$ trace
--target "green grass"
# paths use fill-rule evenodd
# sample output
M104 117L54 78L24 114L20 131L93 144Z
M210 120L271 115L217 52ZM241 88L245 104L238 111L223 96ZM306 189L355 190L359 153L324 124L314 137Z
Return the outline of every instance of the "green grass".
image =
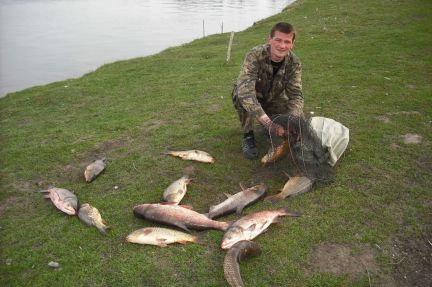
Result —
M218 231L205 231L202 245L174 245L164 248L126 244L122 238L135 229L155 224L135 218L132 213L133 205L159 201L164 188L181 176L185 167L195 167L195 178L183 202L200 212L223 199L223 192L237 192L239 181L251 185L264 179L272 194L282 187L286 179L281 169L260 167L260 163L244 160L239 147L241 135L238 119L231 102L230 91L246 52L253 46L265 42L270 28L276 21L288 21L296 26L298 33L295 52L302 60L305 112L335 119L350 128L350 145L336 168L336 179L333 184L315 187L312 192L275 205L262 201L247 209L246 213L288 205L304 215L299 219L286 218L255 240L263 250L263 255L241 262L243 281L249 286L367 286L379 286L387 282L399 282L391 252L395 238L404 243L414 238L431 238L431 178L432 44L432 2L419 0L347 1L299 0L284 12L259 22L252 27L235 35L231 63L225 63L229 34L213 35L178 47L170 48L156 55L108 64L78 79L71 79L14 93L0 99L1 162L0 225L0 286L226 286L222 268L224 253L218 248L223 234ZM327 243L349 246L354 251L369 248L375 252L376 269L353 276L317 270L313 265L314 248ZM82 203L88 202L97 207L111 227L107 237L58 211L36 191L49 184L73 190ZM214 165L187 162L161 155L167 149L193 149L206 150L217 159ZM106 171L91 184L84 183L83 168L92 160L103 155L109 160ZM404 145L401 136L409 132L424 136L420 145ZM60 262L61 270L49 269L48 261ZM389 123L378 120L379 115L389 117ZM239 216L231 215L226 220L234 220Z

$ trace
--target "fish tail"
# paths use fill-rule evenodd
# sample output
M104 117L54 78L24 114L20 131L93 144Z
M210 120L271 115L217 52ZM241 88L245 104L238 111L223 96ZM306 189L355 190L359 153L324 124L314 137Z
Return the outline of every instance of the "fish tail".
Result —
M97 226L96 227L101 233L106 234L108 229L110 228L110 227L103 224Z
M289 207L283 207L281 210L282 214L286 216L296 217L300 217L301 215L300 213L293 211L290 210Z
M284 199L284 198L279 195L281 194L275 194L277 195L272 195L265 198L265 200L267 200L274 204L279 202Z

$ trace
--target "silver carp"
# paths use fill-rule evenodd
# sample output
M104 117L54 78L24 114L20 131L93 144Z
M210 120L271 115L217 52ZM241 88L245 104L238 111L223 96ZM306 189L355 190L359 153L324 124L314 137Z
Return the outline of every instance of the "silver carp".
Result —
M291 177L285 184L278 194L266 197L266 200L268 200L272 202L272 203L276 203L290 196L295 196L309 191L312 189L313 181L311 180L307 177L302 176L300 177Z
M78 200L75 194L74 194L70 191L66 189L53 187L51 187L46 190L42 190L39 192L49 193L44 196L45 198L49 198L58 209L65 213L69 215L76 215L78 208Z
M187 191L187 186L191 181L192 180L186 175L170 184L165 190L163 194L163 199L167 202L173 203L178 205L185 195Z
M78 217L79 217L81 221L90 226L95 226L100 232L105 234L107 229L109 228L104 221L101 216L97 208L94 207L87 203L80 205L80 207L78 213Z
M277 218L281 216L301 216L297 213L290 212L287 208L282 208L277 210L256 212L243 217L233 223L225 233L222 240L221 247L223 249L227 249L229 248L239 241L244 240L251 240L255 238L263 232L273 223L277 222Z
M126 237L126 241L131 243L144 244L155 245L161 247L165 247L169 244L174 243L186 244L188 242L198 243L197 237L193 235L179 231L165 228L153 227L148 227L137 230L131 233Z
M151 221L175 226L189 232L189 228L197 230L214 229L226 231L230 224L231 223L217 221L210 219L204 215L180 205L166 204L141 204L134 207L133 212L135 216L146 219Z
M211 219L228 214L234 212L240 215L245 207L255 202L265 195L268 189L265 184L261 184L245 189L242 188L242 191L230 196L224 201L217 205L210 207L209 211L206 215Z
M235 287L242 287L244 286L240 272L239 262L248 257L252 256L261 255L261 250L257 244L252 241L242 240L233 245L228 251L224 259L224 271L225 277L230 286Z
M84 172L84 175L86 182L90 182L94 180L105 168L106 166L106 162L105 164L106 159L104 158L102 159L96 160L87 166Z
M214 163L215 161L213 157L208 153L204 151L198 150L187 150L183 151L171 151L165 152L162 154L170 155L176 157L178 157L184 160L191 160L206 163Z

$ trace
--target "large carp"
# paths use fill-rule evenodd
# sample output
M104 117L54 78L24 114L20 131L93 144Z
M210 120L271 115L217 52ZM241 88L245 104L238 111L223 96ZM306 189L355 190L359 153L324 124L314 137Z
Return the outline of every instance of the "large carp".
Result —
M106 165L105 163L106 159L104 158L102 159L96 160L87 166L84 172L84 175L86 182L90 182L93 180L105 169Z
M87 203L81 205L78 212L78 216L81 221L90 226L95 226L101 233L105 234L107 229L109 228L106 224L104 220L102 218L97 208L94 207Z
M300 177L291 177L285 184L278 194L266 197L266 200L268 200L272 202L272 203L276 203L286 198L286 197L298 195L309 191L312 189L313 181L311 180L307 177L302 176Z
M185 195L187 191L187 186L191 181L192 180L186 175L170 184L165 190L163 194L163 199L167 202L173 203L178 205Z
M44 196L45 198L49 198L58 209L69 215L76 215L78 208L78 200L75 194L74 194L70 191L66 189L53 187L51 187L46 190L42 190L38 192L40 192L49 193Z
M291 212L286 208L276 209L278 210L266 211L262 211L253 213L243 217L233 223L226 232L222 240L221 247L223 249L227 249L229 248L239 241L244 240L252 240L266 230L273 223L277 222L277 218L281 216L299 216L299 214Z
M224 271L225 277L230 286L235 287L242 287L244 286L240 272L239 262L248 257L262 254L261 253L261 250L257 244L252 241L244 240L238 242L231 247L228 251L224 259Z
M235 194L230 196L224 201L217 205L210 207L209 211L206 215L210 218L214 218L228 214L233 212L237 212L237 214L241 214L242 210L247 206L257 201L266 193L268 188L265 184L261 184L245 189Z
M169 244L174 243L178 243L185 244L188 242L192 242L197 243L198 241L197 237L193 235L179 231L165 228L153 227L148 227L137 230L131 233L126 237L126 241L131 243L144 244L155 245L161 247L165 247Z
M187 150L183 151L171 151L165 152L162 154L172 155L170 156L178 157L184 160L190 160L202 162L207 163L214 163L214 158L208 153L204 151L198 150Z
M151 221L175 226L189 232L189 228L197 230L214 229L226 231L230 224L231 223L217 221L210 219L204 215L182 206L170 204L141 204L134 207L133 212L135 216L146 219Z

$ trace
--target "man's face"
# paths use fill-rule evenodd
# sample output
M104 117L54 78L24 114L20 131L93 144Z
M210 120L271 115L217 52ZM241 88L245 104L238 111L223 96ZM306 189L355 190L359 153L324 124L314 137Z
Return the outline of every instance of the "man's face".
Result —
M276 62L278 62L282 61L284 57L288 55L294 44L293 37L293 33L291 33L287 34L279 31L275 31L275 33L273 37L269 37L268 43L270 44L271 59Z

